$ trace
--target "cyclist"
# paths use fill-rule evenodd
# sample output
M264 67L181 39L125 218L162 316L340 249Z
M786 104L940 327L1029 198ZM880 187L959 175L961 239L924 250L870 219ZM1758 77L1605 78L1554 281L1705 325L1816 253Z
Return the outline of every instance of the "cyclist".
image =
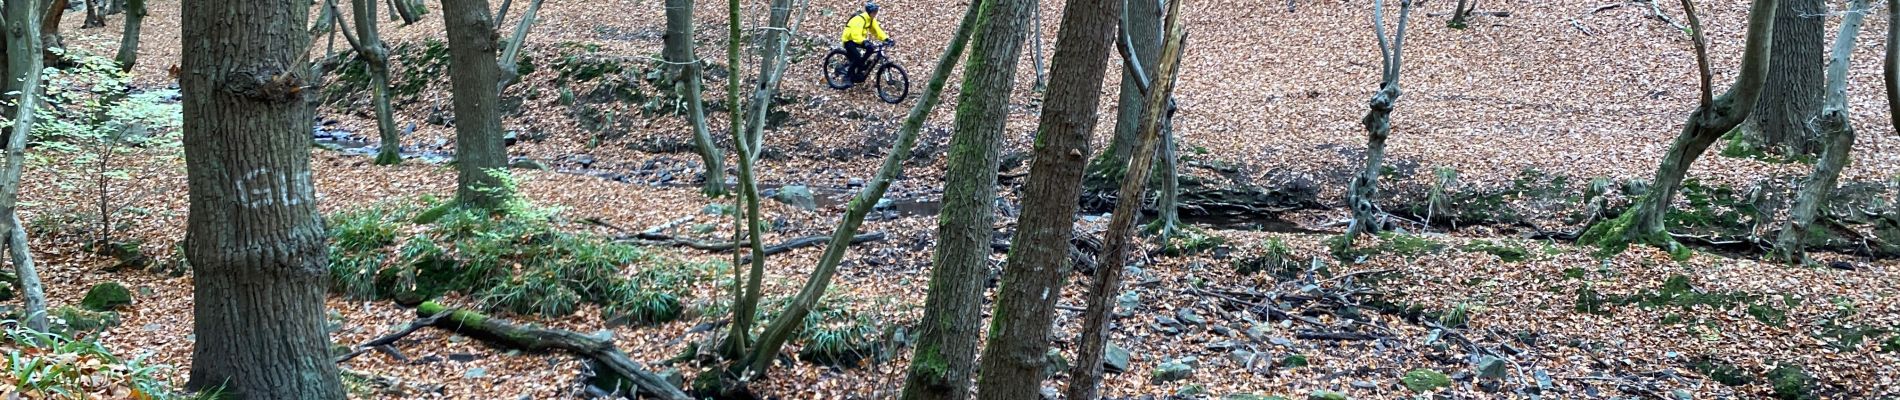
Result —
M864 64L871 50L875 44L869 41L874 38L883 42L887 46L894 43L882 28L876 17L880 7L874 2L867 2L864 7L864 12L856 15L849 20L842 34L843 47L850 62L850 70L847 78L854 83L864 81L868 68Z

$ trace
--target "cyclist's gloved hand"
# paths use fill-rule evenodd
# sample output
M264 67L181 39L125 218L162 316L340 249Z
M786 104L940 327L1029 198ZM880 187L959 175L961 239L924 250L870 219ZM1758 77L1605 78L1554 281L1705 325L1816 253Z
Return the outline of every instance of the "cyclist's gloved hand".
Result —
M889 47L893 46L897 43L896 42L895 38L889 38L884 41L884 45L885 47Z

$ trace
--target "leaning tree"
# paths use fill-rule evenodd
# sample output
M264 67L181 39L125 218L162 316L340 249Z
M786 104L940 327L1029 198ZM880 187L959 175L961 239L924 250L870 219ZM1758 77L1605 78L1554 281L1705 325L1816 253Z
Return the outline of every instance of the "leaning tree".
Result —
M1745 48L1737 78L1727 91L1718 96L1713 93L1712 75L1702 28L1691 0L1683 0L1690 26L1700 73L1700 104L1690 115L1681 132L1672 143L1659 166L1650 189L1632 207L1616 218L1601 222L1585 231L1578 239L1582 242L1597 245L1608 251L1618 251L1633 243L1653 245L1666 250L1678 257L1686 257L1689 253L1666 231L1664 218L1692 163L1723 135L1736 128L1748 117L1760 97L1767 77L1777 0L1754 0L1749 16Z
M16 286L22 297L25 317L22 323L28 329L43 332L47 330L46 300L23 227L18 216L18 200L25 156L25 148L37 116L43 63L39 25L41 15L38 1L18 1L0 4L0 14L4 14L5 30L4 81L0 83L0 91L13 99L4 112L12 117L12 123L5 132L5 168L0 170L0 228L5 240L0 242L7 250L15 269Z
M1828 62L1825 105L1820 110L1819 117L1804 129L1819 131L1824 141L1822 154L1807 181L1800 190L1786 224L1778 235L1771 258L1797 263L1806 262L1805 245L1814 221L1819 218L1842 172L1847 165L1856 134L1850 120L1846 98L1846 84L1852 52L1868 7L1866 0L1852 0L1844 16Z

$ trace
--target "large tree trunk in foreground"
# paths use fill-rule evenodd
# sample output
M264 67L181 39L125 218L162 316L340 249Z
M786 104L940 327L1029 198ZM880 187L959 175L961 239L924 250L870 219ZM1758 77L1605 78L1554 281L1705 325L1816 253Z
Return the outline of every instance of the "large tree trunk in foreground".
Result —
M0 93L16 94L12 100L13 107L7 109L14 122L5 132L5 169L0 171L0 228L9 257L15 268L17 292L22 296L24 319L22 326L37 332L47 332L46 298L29 248L27 238L18 216L18 200L25 158L24 149L35 123L39 98L43 61L38 25L41 16L37 0L11 2L2 4L6 29L5 81L0 82Z
M665 73L675 90L682 93L689 110L688 118L691 125L692 134L704 165L702 193L709 197L719 197L725 194L724 156L711 135L706 120L703 102L702 66L695 54L695 30L693 18L694 0L667 0L665 4L667 24L663 53L664 60L670 71Z
M1746 146L1768 153L1791 157L1815 155L1822 147L1820 134L1810 129L1809 122L1820 115L1825 93L1824 64L1824 28L1829 6L1823 0L1780 0L1775 14L1772 47L1767 80L1762 89L1761 98L1739 132Z
M895 144L870 182L852 201L821 258L818 266L794 300L767 329L753 354L754 368L761 373L775 357L827 289L847 249L849 235L857 231L866 216L887 191L891 183L902 171L905 162L910 156L923 125L941 99L941 93L975 29L980 1L971 5L932 73L918 103L913 106L900 129ZM965 358L964 387L968 387L968 357L974 357L974 341L973 337L964 352L969 355ZM930 327L926 324L919 343L930 343ZM926 302L926 320L932 317L930 305ZM967 321L972 325L981 321L978 317ZM932 296L936 296L937 287L933 285Z
M994 316L981 359L978 393L985 399L1035 399L1043 379L1055 307L1066 276L1071 270L1069 255L1083 173L1089 160L1091 135L1095 129L1108 56L1114 37L1123 0L1068 0L1065 5L1051 66L1051 80L1040 121L1029 174L1022 187L1023 211L997 293Z
M1855 135L1847 108L1846 87L1848 69L1855 43L1868 8L1865 0L1853 0L1844 16L1840 31L1835 40L1828 66L1827 100L1812 128L1824 134L1826 141L1822 156L1808 180L1802 188L1790 213L1789 221L1779 234L1772 257L1788 262L1799 263L1805 261L1805 243L1814 221L1819 218L1841 173L1847 166Z
M450 51L450 75L456 135L456 165L458 172L457 200L462 206L490 209L500 206L511 194L506 192L501 178L507 158L500 125L498 83L502 79L498 63L499 46L488 0L443 0L442 12Z
M1692 7L1686 7L1697 47L1702 80L1702 103L1690 116L1681 133L1673 142L1658 169L1649 192L1620 217L1601 223L1580 236L1580 241L1597 245L1613 251L1622 249L1631 243L1651 244L1667 250L1679 257L1688 255L1668 233L1664 225L1665 216L1692 163L1723 135L1742 123L1754 108L1766 80L1776 11L1776 0L1754 0L1750 14L1742 63L1736 81L1726 92L1719 96L1712 95L1712 77L1700 26Z
M316 202L309 164L313 110L308 105L308 3L302 0L259 0L249 1L185 0L181 7L183 54L180 86L183 94L184 136L190 205L185 252L194 270L194 350L188 387L195 390L220 390L227 398L343 400L344 396L325 326L326 238Z
M1114 133L1104 151L1088 164L1090 190L1109 190L1118 186L1136 144L1143 113L1143 90L1137 82L1148 78L1137 75L1155 70L1160 51L1162 31L1162 0L1123 0L1127 8L1119 15L1121 27L1133 50L1131 55L1139 68L1123 67Z
M920 332L901 398L909 400L952 400L969 398L979 338L985 274L988 270L989 241L994 218L995 170L1000 161L996 158L994 142L1004 128L1009 94L1013 86L1015 52L1010 52L1001 37L988 36L972 39L973 32L982 29L985 35L1007 32L1007 27L988 25L1012 23L1011 4L1004 0L973 1L961 22L955 40L940 60L932 78L932 89L941 89L968 41L978 41L978 53L971 54L955 118L958 135L952 139L970 151L953 152L945 189L943 212L939 214L938 244L934 257ZM922 122L928 110L913 109L912 121ZM905 132L913 137L922 124L907 124Z
M1169 32L1152 85L1148 93L1137 150L1131 158L1126 177L1121 183L1116 207L1105 235L1103 251L1098 255L1097 269L1086 302L1076 359L1070 370L1070 380L1067 392L1069 400L1094 400L1098 397L1103 368L1103 358L1108 338L1107 325L1113 298L1118 297L1121 287L1121 272L1126 265L1129 250L1134 246L1132 235L1136 217L1140 214L1142 194L1156 157L1150 156L1160 150L1161 134L1182 53L1185 29L1178 20L1181 1L1177 0L1170 5L1166 24Z
M129 71L137 64L137 52L141 36L141 30L143 19L147 14L146 0L126 0L124 24L120 46L116 54L115 61L123 71Z
M1363 167L1359 175L1351 181L1347 194L1353 220L1338 244L1342 248L1349 248L1353 240L1363 233L1376 233L1380 231L1378 209L1374 203L1387 140L1391 131L1390 115L1402 94L1399 83L1401 73L1403 43L1413 0L1401 0L1400 14L1395 32L1389 46L1384 33L1383 16L1383 0L1374 2L1374 32L1377 37L1382 57L1382 78L1378 89L1369 100L1369 111L1361 121L1368 133L1368 144Z

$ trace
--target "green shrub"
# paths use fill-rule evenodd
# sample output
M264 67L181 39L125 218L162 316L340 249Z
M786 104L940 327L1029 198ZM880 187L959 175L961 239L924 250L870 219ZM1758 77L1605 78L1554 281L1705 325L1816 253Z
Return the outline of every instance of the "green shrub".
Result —
M132 394L132 398L158 400L213 399L218 393L188 395L169 386L171 368L143 363L142 359L119 359L97 341L75 339L63 335L35 332L20 328L16 321L0 321L0 325L5 327L0 337L0 347L8 348L0 363L0 385L9 385L20 397L40 399L85 398L104 389L120 389Z
M1263 242L1263 249L1259 256L1236 259L1233 264L1237 273L1243 275L1251 275L1258 272L1267 271L1277 275L1300 271L1300 262L1295 259L1291 249L1284 242L1277 238L1270 238Z
M1784 400L1808 400L1817 398L1814 392L1814 378L1798 365L1782 364L1768 372L1766 376L1772 386L1776 398Z

